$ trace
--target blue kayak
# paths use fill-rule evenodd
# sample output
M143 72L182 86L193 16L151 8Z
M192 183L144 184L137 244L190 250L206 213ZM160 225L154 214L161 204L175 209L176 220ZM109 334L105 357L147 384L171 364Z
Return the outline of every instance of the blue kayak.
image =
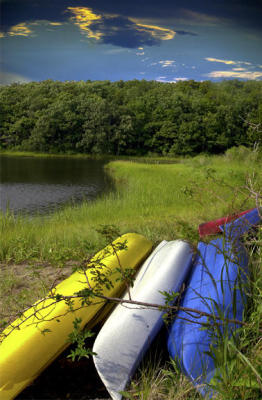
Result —
M179 306L199 310L214 315L222 315L227 318L241 320L246 300L245 291L245 285L248 275L248 256L239 238L253 226L260 222L260 217L258 209L254 209L236 220L220 228L223 233L223 237L213 240L208 244L200 242L198 246L198 251L187 286L185 293ZM215 369L213 358L205 353L211 350L212 338L209 330L203 328L202 324L208 322L207 317L194 313L187 313L179 310L169 332L168 341L168 349L172 358L178 361L183 372L189 377L200 392L204 395L208 392L208 384L214 375ZM235 323L219 324L220 335L228 333L230 337L234 331L241 326Z

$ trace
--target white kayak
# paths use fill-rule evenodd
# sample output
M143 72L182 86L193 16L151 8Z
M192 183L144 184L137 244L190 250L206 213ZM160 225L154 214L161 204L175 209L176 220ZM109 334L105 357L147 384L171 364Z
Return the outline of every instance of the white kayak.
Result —
M119 400L123 397L119 392L123 391L130 380L143 356L163 324L162 316L164 312L157 309L142 308L141 306L130 304L119 304L112 313L107 320L100 331L94 343L93 350L96 354L94 357L94 362L99 375L113 400ZM188 273L192 264L193 250L189 243L178 240L169 242L163 240L144 263L139 272L130 291L132 300L143 302L153 303L161 305L165 305L165 298L159 291L173 292L178 292ZM129 299L128 292L123 298Z

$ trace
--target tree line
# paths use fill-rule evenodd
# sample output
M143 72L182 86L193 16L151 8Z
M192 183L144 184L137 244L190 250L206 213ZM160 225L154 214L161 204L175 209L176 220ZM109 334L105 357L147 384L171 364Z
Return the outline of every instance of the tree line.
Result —
M64 82L48 80L45 81L0 86L0 148L46 152L130 155L158 154L163 155L193 155L203 152L213 154L223 152L230 147L242 145L250 147L259 142L261 134L254 126L258 126L262 121L262 81L245 81L231 80L219 82L206 81L198 82L191 80L174 83L164 83L153 81L139 80L111 82L107 81L68 81Z

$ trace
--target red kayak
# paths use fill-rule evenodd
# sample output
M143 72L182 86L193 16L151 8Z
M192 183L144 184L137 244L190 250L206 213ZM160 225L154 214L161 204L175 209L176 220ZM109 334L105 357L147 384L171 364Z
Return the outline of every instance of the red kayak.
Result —
M253 210L254 209L250 209L239 213L234 214L215 220L200 224L198 229L200 237L202 238L205 236L210 235L214 235L222 232L220 228L221 225L224 225L240 217Z

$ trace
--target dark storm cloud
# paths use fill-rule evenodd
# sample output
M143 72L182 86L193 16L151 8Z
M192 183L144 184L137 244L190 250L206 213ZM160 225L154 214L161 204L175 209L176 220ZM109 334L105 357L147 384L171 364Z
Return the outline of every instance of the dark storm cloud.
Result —
M65 11L68 7L88 7L98 12L116 14L123 17L150 18L179 18L183 17L183 10L190 10L196 13L200 13L220 18L226 18L232 21L232 23L237 23L262 30L262 9L261 0L212 0L214 1L207 0L201 1L189 0L186 2L183 0L162 0L160 3L159 0L133 0L128 2L121 0L44 0L2 0L1 4L2 24L4 30L8 30L8 28L21 22L44 19L54 21L65 21L68 17Z
M110 44L123 47L130 48L136 48L140 46L152 46L160 44L160 39L156 37L152 36L151 32L144 29L139 29L136 23L133 22L126 18L120 17L113 17L109 18L103 18L102 21L97 22L90 25L90 29L96 33L101 33L102 35L101 41L106 44Z
M161 2L158 0L135 0L126 2L122 0L87 0L86 5L102 12L113 13L117 13L123 16L141 18L179 18L183 17L183 10L187 9L195 12L223 19L227 19L233 23L257 29L261 31L262 27L261 21L262 19L262 7L261 0L204 0L200 1L190 0L185 1L183 0L162 0Z
M45 13L35 14L35 12L24 17L20 20L16 19L9 19L9 24L6 24L6 31L8 36L21 36L34 37L37 33L37 26L42 25L50 29L48 25L59 26L63 23L63 19L68 22L77 26L82 35L89 39L95 40L99 43L109 44L127 48L135 48L143 46L152 46L159 45L162 40L169 40L174 38L175 34L174 30L146 23L138 19L129 18L97 11L89 7L77 6L69 6L62 11L58 8L50 15L48 11L49 2L47 2L47 8L45 8ZM17 4L16 0L12 0L12 3L7 4ZM35 2L35 7L39 6L39 2ZM66 2L63 2L64 8ZM26 4L30 1L26 0Z
M4 0L1 4L1 12L2 16L1 21L1 26L3 31L8 31L10 27L26 21L28 22L32 22L36 20L46 20L57 21L55 20L63 21L69 18L64 14L65 8L65 4L70 2L60 0L51 2L50 0L43 1L35 0Z
M192 32L181 30L176 30L176 34L181 35L187 35L194 36L198 36L197 34Z

